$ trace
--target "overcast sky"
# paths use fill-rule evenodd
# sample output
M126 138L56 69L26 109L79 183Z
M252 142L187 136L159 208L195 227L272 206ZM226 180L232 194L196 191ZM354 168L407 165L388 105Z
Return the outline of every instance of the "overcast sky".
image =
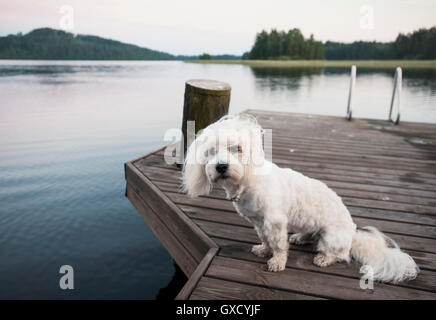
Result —
M300 29L307 38L313 32L315 39L324 41L328 40L348 42L364 40L393 41L399 32L407 33L422 27L430 27L436 24L436 0L382 0L372 1L350 0L213 0L72 0L40 0L36 1L22 0L0 0L0 35L29 31L35 28L43 27L62 28L60 23L66 12L60 13L62 6L69 5L73 10L74 27L70 32L84 34L92 34L175 54L198 54L204 52L215 54L229 53L238 55L251 49L256 33L263 29L277 28L281 30L295 27Z

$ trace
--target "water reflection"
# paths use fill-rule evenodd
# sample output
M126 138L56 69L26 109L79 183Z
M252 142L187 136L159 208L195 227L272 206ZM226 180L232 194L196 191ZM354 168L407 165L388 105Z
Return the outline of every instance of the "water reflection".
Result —
M303 68L287 67L283 68L265 67L249 67L253 75L256 79L257 89L262 90L264 89L273 91L286 89L287 90L297 90L300 86L302 78L306 78L310 81L313 75L319 75L324 72L324 68Z
M417 93L418 92L433 94L435 94L436 90L436 69L416 68L407 68L402 70L403 78L403 85L412 90L414 89L418 89ZM395 68L375 68L359 67L357 70L357 76L380 75L384 76L389 77L393 80L395 73ZM327 75L342 74L350 74L350 68L329 67L323 69L323 74Z
M264 105L274 105L276 110L320 114L338 115L343 116L345 112L349 82L350 68L340 67L300 68L290 67L249 67L255 81L256 95L258 100L262 100ZM357 73L356 88L353 99L353 116L376 119L386 119L393 87L393 81L395 70L391 68L358 68ZM414 121L436 122L436 69L403 69L402 120Z

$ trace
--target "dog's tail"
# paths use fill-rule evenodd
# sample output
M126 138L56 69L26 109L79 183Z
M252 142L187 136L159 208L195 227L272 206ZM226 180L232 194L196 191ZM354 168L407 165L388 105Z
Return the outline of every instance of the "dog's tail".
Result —
M414 279L420 271L413 258L401 250L395 241L385 235L373 227L358 228L352 240L351 256L356 260L365 266L366 274L376 281L397 283L401 281Z

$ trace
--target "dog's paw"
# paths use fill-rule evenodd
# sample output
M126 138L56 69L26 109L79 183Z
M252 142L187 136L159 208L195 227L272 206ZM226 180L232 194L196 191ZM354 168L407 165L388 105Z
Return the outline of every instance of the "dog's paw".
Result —
M268 249L266 245L262 244L258 245L254 245L251 249L251 252L255 255L259 257L266 257L270 255L271 253L269 249Z
M268 271L273 272L277 272L282 271L285 269L286 263L286 256L273 256L272 258L267 261L267 263Z
M313 262L316 266L322 267L326 267L336 262L337 259L335 257L327 255L323 253L319 253L314 257Z
M296 234L292 234L289 238L289 243L296 245L305 245L310 243L312 242L308 240L308 237L301 233L294 233Z

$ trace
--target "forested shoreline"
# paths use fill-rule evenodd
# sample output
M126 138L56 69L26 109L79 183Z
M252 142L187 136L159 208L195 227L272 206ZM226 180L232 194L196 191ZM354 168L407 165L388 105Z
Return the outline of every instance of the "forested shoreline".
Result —
M395 41L386 43L380 42L356 41L352 43L344 43L328 41L323 44L322 42L315 40L313 35L306 39L299 29L295 28L287 31L277 31L275 28L268 32L264 30L257 34L255 42L250 51L243 54L243 59L262 60L320 60L324 59L329 60L390 60L394 59L421 60L425 60L436 59L436 26L429 29L420 29L411 33L398 35Z
M112 40L90 35L75 35L65 31L46 28L40 28L32 31L26 34L9 35L4 37L0 37L0 59L42 59L65 60L175 60L176 56L170 54Z
M242 56L244 60L427 60L436 59L436 26L429 29L420 29L411 33L398 35L394 42L380 42L356 41L352 43L345 43L328 41L324 43L315 39L313 35L306 39L300 30L296 28L285 31L272 30L268 32L264 30L257 34L251 50ZM25 34L19 34L0 37L0 59L42 59L65 60L194 60L198 59L213 60L239 60L241 56L233 55L213 55L205 53L199 56L191 56L175 55L99 37L88 35L75 35L68 32L46 28L40 28Z

